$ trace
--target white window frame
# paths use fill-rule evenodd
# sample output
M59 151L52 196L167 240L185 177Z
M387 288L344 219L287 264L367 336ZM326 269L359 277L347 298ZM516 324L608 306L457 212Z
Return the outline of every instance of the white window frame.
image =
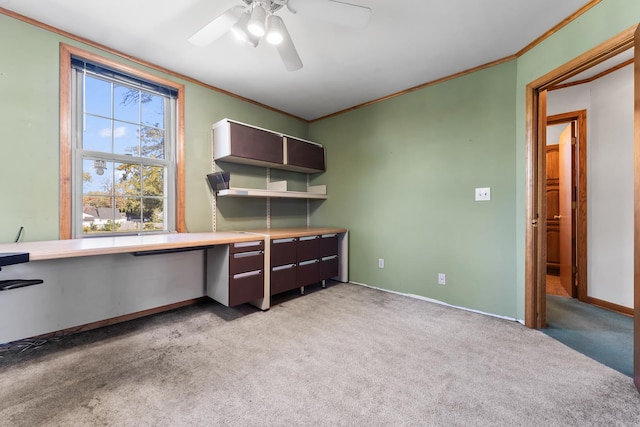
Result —
M178 118L177 109L177 97L165 97L164 103L165 119L165 142L164 159L157 159L146 157L134 157L127 155L95 151L85 150L82 145L84 115L83 76L89 74L95 77L137 90L154 94L159 94L134 84L84 70L79 70L71 68L71 158L72 180L71 195L72 199L71 212L72 238L80 238L104 236L115 236L133 234L154 234L172 232L176 231L176 174L177 166L176 162ZM164 230L145 230L142 222L140 230L129 233L116 231L87 234L83 233L83 163L85 159L121 162L164 167L164 183L163 196L164 200L163 213ZM144 78L132 74L134 78L144 80ZM91 61L101 66L109 67L98 62Z

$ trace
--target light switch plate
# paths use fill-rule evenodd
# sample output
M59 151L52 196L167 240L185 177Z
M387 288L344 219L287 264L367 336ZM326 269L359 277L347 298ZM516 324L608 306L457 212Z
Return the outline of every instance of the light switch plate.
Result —
M475 201L489 201L491 198L491 192L489 187L485 187L487 188L476 188L475 191Z

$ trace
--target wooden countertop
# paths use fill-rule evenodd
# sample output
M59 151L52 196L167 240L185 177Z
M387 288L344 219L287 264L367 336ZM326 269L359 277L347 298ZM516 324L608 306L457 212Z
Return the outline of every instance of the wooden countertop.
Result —
M208 233L179 233L133 236L121 236L30 242L0 244L0 253L23 252L28 252L30 261L111 254L153 251L171 249L193 248L252 241L264 239L256 235L240 232L210 232Z
M297 228L282 228L270 229L250 230L244 231L247 233L253 233L268 236L272 239L276 239L298 237L327 234L344 233L348 231L346 228L330 227L301 227Z

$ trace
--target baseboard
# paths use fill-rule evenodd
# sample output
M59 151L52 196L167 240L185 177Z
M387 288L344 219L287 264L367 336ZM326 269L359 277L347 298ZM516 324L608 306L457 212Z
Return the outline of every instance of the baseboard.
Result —
M626 315L630 317L634 317L634 309L606 301L591 297L587 297L587 303L622 314Z
M492 317L498 318L510 321L514 321L519 323L524 324L524 320L520 320L515 318L495 314L460 306L452 305L442 301L414 294L404 293L376 287L372 286L362 283L351 281L347 283L349 283L374 289L382 291L425 301L453 308L476 313Z
M201 297L141 311L103 320L90 323L57 331L37 336L16 341L45 340L48 338L64 336L87 331L124 322L183 307L195 304L208 299L208 297Z

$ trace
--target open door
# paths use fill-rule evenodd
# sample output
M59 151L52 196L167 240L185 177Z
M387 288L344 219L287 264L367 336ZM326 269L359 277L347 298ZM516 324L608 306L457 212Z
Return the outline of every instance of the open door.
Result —
M634 341L633 345L634 369L634 382L637 388L640 392L640 53L640 25L635 29L634 38L634 45L635 49L634 60Z
M575 122L570 122L561 134L559 140L559 219L559 242L560 281L562 286L570 296L575 297L574 287L575 281L574 272L574 268L573 221L574 192L573 163L573 149L575 138Z

